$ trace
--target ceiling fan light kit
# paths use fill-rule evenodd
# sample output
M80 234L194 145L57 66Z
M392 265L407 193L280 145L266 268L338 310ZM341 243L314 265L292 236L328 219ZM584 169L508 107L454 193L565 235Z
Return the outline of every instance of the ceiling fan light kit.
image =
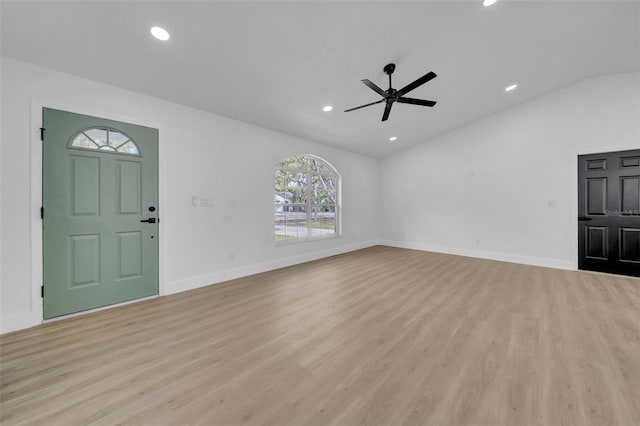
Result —
M395 70L395 64L389 63L382 69L389 77L389 89L385 91L369 80L364 78L361 82L383 97L381 100L349 109L344 112L348 112L384 102L386 103L385 109L381 121L386 121L389 117L393 103L397 102L401 103L431 107L435 105L436 101L417 99L404 97L404 95L438 76L432 71L426 74L399 90L392 89L392 75Z

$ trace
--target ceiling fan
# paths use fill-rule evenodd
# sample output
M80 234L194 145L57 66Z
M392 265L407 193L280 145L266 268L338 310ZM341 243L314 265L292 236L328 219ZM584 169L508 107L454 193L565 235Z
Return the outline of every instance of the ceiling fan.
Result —
M360 80L367 86L383 97L381 100L353 108L344 111L347 112L384 102L386 102L386 106L381 121L387 121L393 104L395 102L432 107L436 104L436 101L417 99L404 97L404 95L431 80L437 76L434 72L429 72L406 86L399 90L392 89L391 76L395 69L395 64L391 63L385 66L383 70L389 77L389 89L385 91L368 79Z

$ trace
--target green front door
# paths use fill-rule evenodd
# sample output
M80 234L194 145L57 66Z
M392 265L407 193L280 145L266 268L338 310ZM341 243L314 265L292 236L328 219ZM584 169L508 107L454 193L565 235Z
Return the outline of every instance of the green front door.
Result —
M43 222L44 254L44 318L49 318L158 294L158 133L155 129L51 109L43 108L44 141L43 146L43 196L44 218Z

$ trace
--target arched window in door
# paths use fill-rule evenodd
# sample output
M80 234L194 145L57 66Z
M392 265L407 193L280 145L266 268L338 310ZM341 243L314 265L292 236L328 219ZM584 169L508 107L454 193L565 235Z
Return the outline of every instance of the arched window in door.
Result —
M85 149L131 155L140 155L137 145L126 135L118 131L107 128L90 128L82 131L73 137L69 146L71 148Z

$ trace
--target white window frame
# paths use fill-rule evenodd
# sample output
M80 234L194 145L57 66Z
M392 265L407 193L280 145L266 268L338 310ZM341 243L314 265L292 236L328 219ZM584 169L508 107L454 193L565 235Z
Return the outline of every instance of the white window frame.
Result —
M327 174L309 170L276 166L274 170L274 176L277 171L293 172L306 174L306 183L305 189L309 194L308 188L312 175L322 175L332 177L336 179L335 197L335 204L315 204L311 202L311 197L307 195L307 203L274 203L274 207L305 207L307 213L307 237L299 237L282 240L275 240L276 245L283 245L341 237L342 233L341 218L341 185L342 179L340 174L333 165L324 159L315 155L303 154L287 156L283 161L289 158L296 157L305 157L312 158L325 164L324 165L332 171ZM335 208L335 233L327 235L316 236L312 236L312 216L313 208L322 207L327 206Z

